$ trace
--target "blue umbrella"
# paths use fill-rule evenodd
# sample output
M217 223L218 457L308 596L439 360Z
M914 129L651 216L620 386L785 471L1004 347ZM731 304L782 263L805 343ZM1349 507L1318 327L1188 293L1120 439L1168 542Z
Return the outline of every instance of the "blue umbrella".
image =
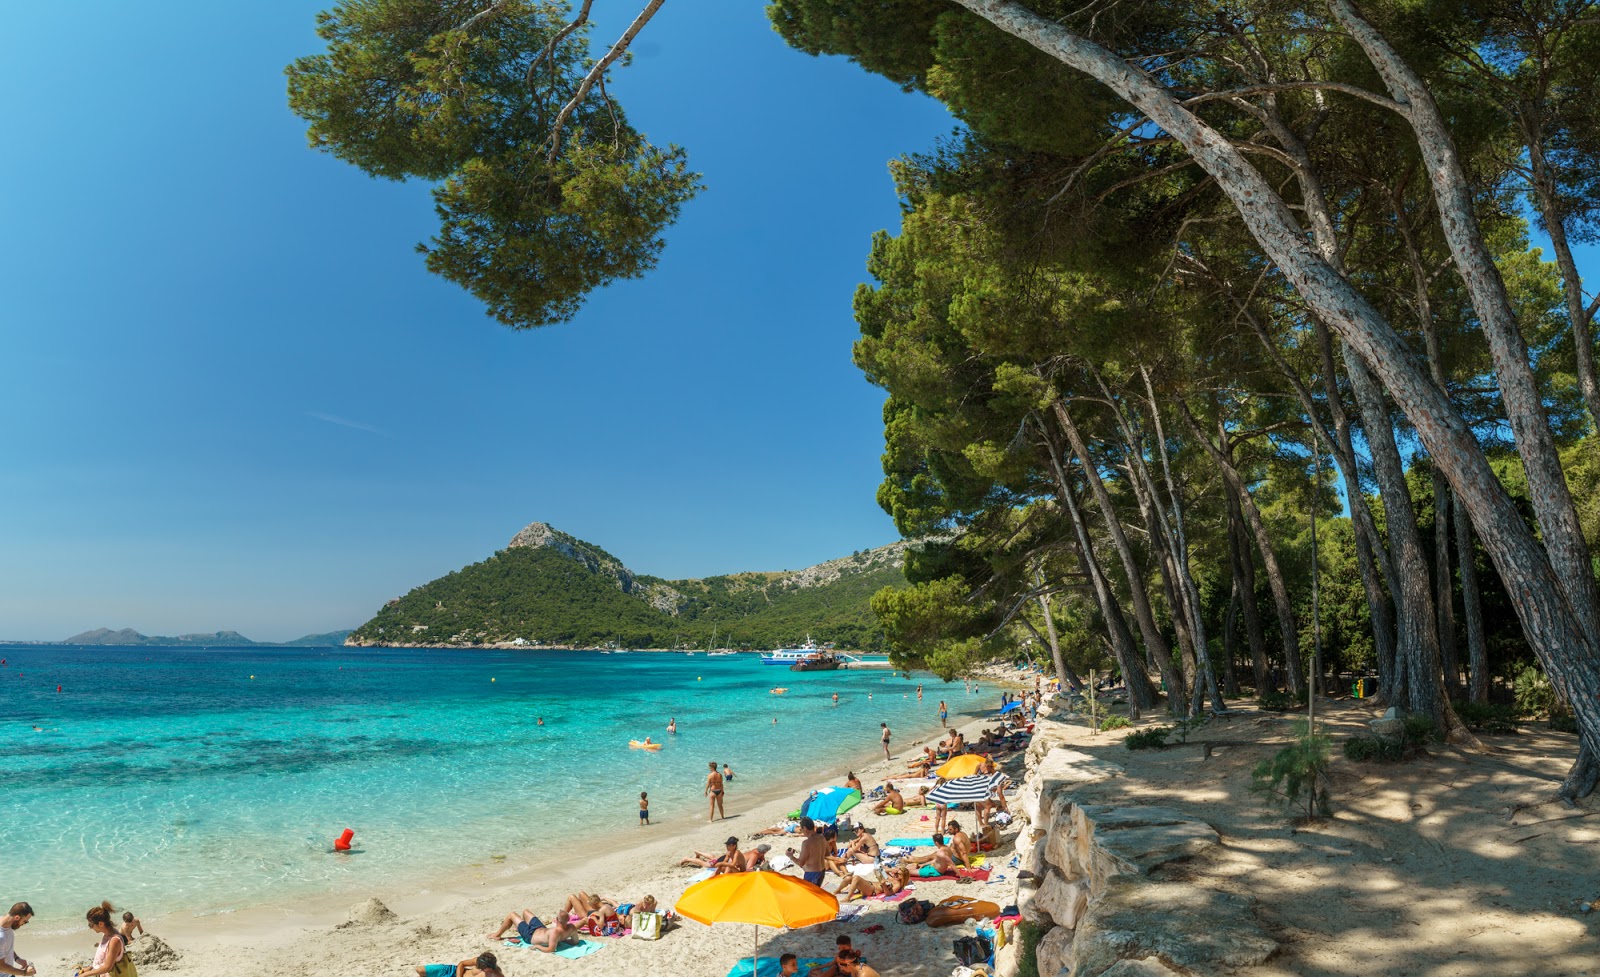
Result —
M810 817L815 821L831 824L842 814L856 806L862 799L861 793L853 788L841 787L826 787L807 797L800 807L801 815Z
M1019 700L1013 700L1004 706L999 710L999 714L1003 715L1017 709L1022 708L1023 703Z

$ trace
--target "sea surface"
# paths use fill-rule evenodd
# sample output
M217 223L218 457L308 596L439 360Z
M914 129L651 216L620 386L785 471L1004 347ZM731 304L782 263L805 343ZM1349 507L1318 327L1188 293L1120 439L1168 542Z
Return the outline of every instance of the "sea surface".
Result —
M227 650L0 645L0 903L28 899L46 924L79 916L83 907L107 898L142 913L213 912L418 879L504 854L554 849L573 836L637 829L638 792L649 791L653 820L668 824L704 815L701 785L710 759L734 767L727 810L737 812L740 793L806 777L823 780L843 763L876 753L880 722L889 722L900 748L936 726L940 697L959 715L996 703L923 675L909 681L884 670L794 673L747 655L311 648ZM331 855L331 841L345 826L356 829L357 855ZM629 749L628 741L648 736L667 745L658 753Z

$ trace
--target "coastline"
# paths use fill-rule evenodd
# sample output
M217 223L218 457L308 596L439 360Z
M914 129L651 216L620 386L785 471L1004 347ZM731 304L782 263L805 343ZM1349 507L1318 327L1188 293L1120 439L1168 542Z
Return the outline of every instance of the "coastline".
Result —
M584 836L555 839L548 845L466 863L433 879L394 879L382 885L306 898L251 904L246 896L238 909L142 915L150 929L182 954L181 970L201 974L298 974L304 966L276 964L281 959L305 960L290 949L312 940L321 949L328 938L349 944L350 964L363 972L375 972L367 958L388 953L387 966L408 966L437 959L454 960L489 947L480 932L512 907L553 910L570 890L603 891L633 902L648 891L669 905L681 892L691 871L675 869L676 860L693 849L716 850L725 836L735 834L744 842L752 832L781 821L809 789L840 782L851 765L870 785L900 774L901 760L943 731L933 722L897 737L895 762L872 759L875 750L865 749L834 761L794 762L795 774L746 794L734 792L730 818L709 825L694 814L646 828L626 822ZM86 959L88 943L77 925L67 929L29 931L23 953L44 967L71 967ZM399 915L400 922L373 927L346 923L350 907L374 897ZM961 729L974 729L989 719L989 713L962 716ZM379 930L394 930L376 946L371 936ZM989 678L985 683L998 692L1001 687ZM747 939L736 944L748 954ZM252 962L241 966L241 954Z

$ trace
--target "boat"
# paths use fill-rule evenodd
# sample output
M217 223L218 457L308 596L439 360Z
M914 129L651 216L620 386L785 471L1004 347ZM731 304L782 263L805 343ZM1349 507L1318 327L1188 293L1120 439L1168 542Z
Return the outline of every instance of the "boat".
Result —
M831 653L820 653L790 664L790 670L799 672L835 670L845 667L846 663L842 658Z
M737 652L729 650L724 651L716 651L708 652L707 657L714 657L729 656L737 654Z
M761 660L764 665L791 665L821 655L821 651L813 640L808 636L806 641L798 647L792 648L781 648L771 652L763 654Z

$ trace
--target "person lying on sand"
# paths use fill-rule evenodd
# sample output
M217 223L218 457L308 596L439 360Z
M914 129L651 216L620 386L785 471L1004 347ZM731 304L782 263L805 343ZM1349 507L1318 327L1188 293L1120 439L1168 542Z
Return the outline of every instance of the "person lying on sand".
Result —
M856 899L895 894L901 891L911 883L913 877L910 869L898 866L884 869L881 878L851 872L834 892L847 902Z
M581 942L581 936L576 927L567 922L568 911L563 907L547 926L530 908L508 914L498 930L488 934L490 940L500 940L507 930L514 926L523 942L544 952L553 952L564 944L575 944ZM449 972L423 974L419 967L419 977L452 977ZM454 977L471 977L465 971ZM502 977L496 969L490 977ZM493 955L485 955L493 963Z
M905 801L905 809L925 807L931 806L931 802L928 799L929 787L926 785L920 787L918 793Z
M887 813L902 813L906 805L903 797L892 782L887 782L885 786L886 795L871 808L873 814L880 815Z
M616 913L616 903L612 900L590 894L581 890L567 896L560 918L566 919L572 916L580 916L585 917L598 913L603 910L609 910L608 915Z
M955 875L962 864L957 859L942 835L936 833L933 837L934 846L927 854L912 856L903 860L901 865L918 868L918 875L922 874L921 869L930 865L937 870L937 874L946 875Z
M910 764L907 770L908 775L919 777L928 777L931 769L939 763L938 759L933 748L929 746L923 746L923 756Z
M456 964L432 964L417 966L415 970L418 977L504 977L494 953L485 952L474 958L465 959Z
M722 853L716 854L695 851L693 856L681 859L679 865L706 868L714 868L726 861L731 861L739 855L738 848L738 839L730 836L725 843L726 850Z
M768 827L752 833L751 837L775 836L789 834L796 834L798 831L798 824L794 821L787 821L781 824Z

